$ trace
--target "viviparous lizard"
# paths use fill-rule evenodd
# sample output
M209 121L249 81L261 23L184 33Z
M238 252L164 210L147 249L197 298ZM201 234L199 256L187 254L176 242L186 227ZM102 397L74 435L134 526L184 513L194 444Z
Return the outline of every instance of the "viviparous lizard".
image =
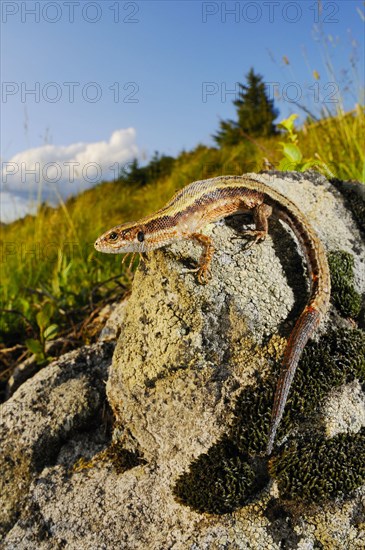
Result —
M241 235L251 237L255 243L265 240L268 230L268 218L272 216L283 221L291 228L298 240L306 260L310 282L310 294L306 305L296 322L289 338L283 358L276 388L266 451L269 456L272 452L276 433L281 420L297 366L304 347L328 309L330 297L330 275L325 250L314 230L304 215L296 205L283 195L261 181L260 176L253 174L239 176L223 176L191 183L176 194L164 207L153 214L137 221L115 226L97 239L94 246L98 251L108 253L137 253L144 254L182 239L192 239L202 247L202 253L197 267L190 271L196 271L199 283L206 283L209 277L211 260L214 253L214 246L211 238L201 233L201 229L208 224L231 215L252 212L255 226L255 230L243 231Z

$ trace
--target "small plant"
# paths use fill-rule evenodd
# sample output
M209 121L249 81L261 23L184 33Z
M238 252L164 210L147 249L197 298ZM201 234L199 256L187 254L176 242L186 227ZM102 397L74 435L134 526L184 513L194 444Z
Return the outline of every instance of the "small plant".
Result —
M285 131L288 141L284 142L279 142L284 156L279 162L278 169L284 171L293 170L301 172L314 168L334 178L334 175L329 168L326 163L318 159L303 159L303 155L298 145L298 135L295 130L294 122L298 118L298 114L292 114L288 118L281 121L278 126Z
M35 355L37 363L41 364L47 361L46 342L53 339L56 335L58 330L58 325L50 322L54 312L52 304L50 302L46 302L42 307L42 308L36 315L36 320L39 332L39 338L37 339L33 338L25 340L25 344L29 351L30 351Z

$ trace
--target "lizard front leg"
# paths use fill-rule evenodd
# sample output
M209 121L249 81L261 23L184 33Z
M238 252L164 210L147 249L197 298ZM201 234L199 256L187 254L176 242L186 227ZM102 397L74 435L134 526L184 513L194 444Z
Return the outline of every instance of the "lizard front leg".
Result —
M206 284L210 276L210 264L215 250L211 238L207 236L200 233L193 233L188 237L194 240L202 246L203 250L196 268L189 270L189 272L197 272L197 276L198 280L201 284Z

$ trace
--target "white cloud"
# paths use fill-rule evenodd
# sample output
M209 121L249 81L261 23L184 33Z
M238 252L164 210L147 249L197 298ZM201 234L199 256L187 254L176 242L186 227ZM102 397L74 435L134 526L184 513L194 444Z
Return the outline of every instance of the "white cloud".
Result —
M35 202L30 199L26 199L18 195L4 191L0 191L0 221L7 223L19 218L23 217L27 214L36 212L36 206Z
M47 145L26 150L15 155L8 161L2 163L2 173L0 193L1 209L1 220L7 222L11 221L35 210L30 197L40 195L42 200L57 204L57 193L64 199L90 187L103 180L110 180L116 177L123 166L134 158L140 156L140 152L135 142L136 138L136 133L134 128L114 130L108 141L102 141L91 143L80 142L65 146Z

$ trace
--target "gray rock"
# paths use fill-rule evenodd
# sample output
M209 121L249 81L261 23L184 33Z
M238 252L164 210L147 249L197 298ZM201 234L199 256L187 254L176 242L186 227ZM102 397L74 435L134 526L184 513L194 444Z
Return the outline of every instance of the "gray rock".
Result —
M60 359L41 371L33 378L24 383L10 399L1 406L0 423L0 431L2 444L0 457L1 483L1 527L6 530L15 519L24 505L32 481L47 465L56 463L64 451L65 444L76 434L81 435L91 429L97 433L90 436L93 441L93 454L96 445L105 444L105 436L100 440L100 427L95 428L95 420L100 425L99 413L105 405L105 386L114 346L110 343L102 343L84 347L65 355ZM86 449L83 444L78 452L84 454Z
M251 502L231 513L220 515L199 513L177 501L173 491L177 478L188 470L193 460L209 450L229 428L236 399L243 388L256 383L258 372L263 378L270 370L268 356L280 357L293 320L307 299L306 280L300 255L291 235L279 222L271 221L269 239L247 250L233 228L242 225L242 218L208 226L205 232L213 237L217 250L213 262L213 277L207 286L198 285L193 274L185 273L200 251L190 242L180 243L152 254L149 262L137 270L128 304L121 306L115 332L122 326L107 385L108 400L115 414L114 441L121 440L126 448L143 456L145 462L118 475L111 462L96 462L94 467L76 472L72 468L80 455L90 459L107 445L108 439L99 414L105 404L104 383L113 345L105 341L67 355L26 382L4 406L1 428L3 445L1 469L6 474L3 495L5 549L146 549L241 549L318 548L363 548L365 544L363 510L365 488L358 488L348 500L335 502L311 510L298 506L295 513L268 514L273 502L280 497L277 485L271 482ZM263 180L287 195L306 213L328 249L343 249L354 255L357 291L365 291L365 247L356 225L341 196L324 178L315 174L270 173L261 176ZM351 425L357 426L361 416L361 391L357 384L358 400L354 400L351 391L343 391L338 399L343 418L347 398L351 403ZM335 410L325 413L325 406L320 416L327 415L329 425L335 421ZM343 420L343 431L349 431L349 420ZM326 319L318 333L325 331L328 324Z
M115 341L119 336L124 320L126 307L128 302L128 298L125 298L121 303L115 304L110 304L105 307L100 314L100 317L104 311L107 316L107 319L104 327L101 332L99 337L99 341Z
M358 380L356 380L351 383L334 390L328 395L323 406L323 412L325 420L325 425L326 433L330 438L340 433L358 433L365 424L365 395Z

